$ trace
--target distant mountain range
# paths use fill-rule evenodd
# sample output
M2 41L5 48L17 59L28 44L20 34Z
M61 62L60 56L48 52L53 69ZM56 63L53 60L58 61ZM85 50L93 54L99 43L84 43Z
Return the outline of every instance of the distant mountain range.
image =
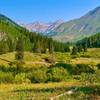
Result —
M45 34L45 35L57 28L57 27L63 23L65 22L62 20L57 20L57 21L49 23L37 22L39 21L27 24L19 24L22 26L26 28L30 31L40 33Z
M61 20L59 20L53 23L44 23L36 22L29 24L25 25L21 25L23 26L30 30L31 31L33 31L41 33L51 37L55 39L56 40L64 42L69 41L76 41L88 36L90 36L96 33L100 32L100 7L98 7L94 9L89 12L83 16L77 19L72 20L67 22L65 22Z

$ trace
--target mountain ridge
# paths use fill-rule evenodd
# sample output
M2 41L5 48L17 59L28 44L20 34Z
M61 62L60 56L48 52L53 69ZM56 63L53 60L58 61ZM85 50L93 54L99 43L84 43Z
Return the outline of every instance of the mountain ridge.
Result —
M62 20L56 20L58 21L46 23L37 21L32 23L24 24L25 23L21 24L18 24L24 27L30 31L33 32L41 33L45 35L48 33L49 33L49 31L53 30L59 26L61 24L65 22Z
M52 36L54 39L62 41L63 40L64 42L69 41L76 41L88 36L93 35L96 33L100 32L100 21L99 23L100 17L100 7L98 7L94 9L87 13L83 16L77 19L66 22L58 27L50 33L48 34L52 34ZM62 32L59 32L60 31Z
M71 42L75 41L74 42L82 39L82 38L90 36L95 34L96 33L100 32L100 21L99 23L100 17L100 6L98 7L97 7L94 9L90 11L81 17L76 19L73 19L69 21L65 22L64 21L59 24L57 22L57 26L55 28L53 23L53 26L51 25L48 27L47 27L45 31L39 32L41 33L48 36L53 38L55 40L63 42L71 41ZM52 26L52 28L50 27Z

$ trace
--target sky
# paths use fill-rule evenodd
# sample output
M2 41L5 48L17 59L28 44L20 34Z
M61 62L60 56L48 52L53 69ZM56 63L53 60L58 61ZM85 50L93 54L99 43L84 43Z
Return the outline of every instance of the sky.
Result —
M73 19L78 18L83 15L87 13L89 11L99 6L100 6L100 0L0 0L0 14L6 15L7 16L13 20L19 22L26 23L35 22L33 21L48 22L52 22L56 20L63 19L61 20L67 21Z

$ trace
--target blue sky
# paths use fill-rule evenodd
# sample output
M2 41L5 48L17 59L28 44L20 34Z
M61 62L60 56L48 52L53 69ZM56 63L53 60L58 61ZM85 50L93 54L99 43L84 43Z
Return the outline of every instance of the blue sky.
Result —
M54 21L59 19L63 19L63 20L67 21L71 19L77 18L83 15L88 12L88 11L93 9L97 7L98 6L100 6L100 0L0 0L0 13L5 15L9 17L15 21L17 21L27 23L35 21L48 22Z

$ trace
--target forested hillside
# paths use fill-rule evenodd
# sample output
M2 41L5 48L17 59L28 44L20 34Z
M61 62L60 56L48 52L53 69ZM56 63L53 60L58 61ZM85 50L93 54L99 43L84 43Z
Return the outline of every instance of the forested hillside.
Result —
M27 51L39 52L44 53L47 51L51 53L51 52L56 51L64 51L62 52L66 51L66 50L68 47L66 43L62 43L52 40L52 39L45 36L43 36L34 32L35 33L31 32L30 32L24 28L18 25L14 22L8 18L2 15L0 15L0 49L1 47L0 52L1 54L4 53L11 51L14 51L16 46L16 43L19 37L23 37L20 39L22 39L24 46L24 50Z
M77 45L83 45L81 46L85 45L89 48L95 48L93 47L99 48L100 46L100 33L97 33L97 34L83 39L77 42Z

